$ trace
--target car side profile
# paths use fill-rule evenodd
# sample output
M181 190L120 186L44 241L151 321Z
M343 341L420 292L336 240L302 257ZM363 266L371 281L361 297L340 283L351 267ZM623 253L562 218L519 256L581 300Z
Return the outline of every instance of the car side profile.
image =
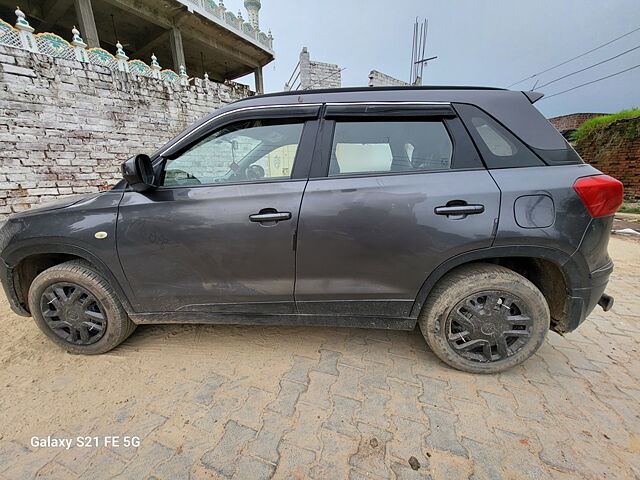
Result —
M479 87L397 87L300 91L251 97L223 107L187 129L152 155L137 155L123 164L123 180L111 190L69 199L10 216L0 229L0 278L15 313L32 317L47 336L68 351L89 354L105 353L126 339L138 324L185 323L291 324L413 330L418 324L429 346L440 359L458 369L480 373L499 372L525 361L540 347L550 329L561 334L575 330L598 304L608 311L614 300L604 293L613 265L606 251L613 218L622 201L622 184L585 163L533 105L541 94Z

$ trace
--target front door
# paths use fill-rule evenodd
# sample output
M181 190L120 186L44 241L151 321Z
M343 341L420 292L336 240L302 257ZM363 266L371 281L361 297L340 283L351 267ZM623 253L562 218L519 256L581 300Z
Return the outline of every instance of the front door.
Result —
M479 158L467 134L452 109L441 106L386 106L387 112L375 113L375 109L383 110L383 106L354 105L352 113L345 104L333 108L329 103L323 128L323 150L316 158L302 203L299 233L295 298L300 313L331 313L352 316L408 317L417 294L428 275L441 263L459 253L491 245L498 216L500 192Z
M295 167L306 160L303 145L314 140L316 121L243 119L223 126L206 135L181 153L166 161L159 189L142 193L127 191L120 204L117 237L118 252L127 278L135 295L133 305L136 312L165 312L182 311L244 313L289 313L293 311L293 294L295 274L294 240L302 196L307 181L306 174L294 174Z

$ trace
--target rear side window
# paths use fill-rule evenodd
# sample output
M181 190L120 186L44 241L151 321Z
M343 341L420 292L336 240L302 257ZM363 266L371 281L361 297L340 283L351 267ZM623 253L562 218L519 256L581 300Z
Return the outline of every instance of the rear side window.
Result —
M337 121L335 127L329 170L329 176L365 173L375 173L404 172L426 170L439 170L451 168L453 147L449 134L442 121L369 121L365 122Z
M459 112L488 168L505 168L539 166L546 165L530 149L490 116L476 107L457 103L456 108Z

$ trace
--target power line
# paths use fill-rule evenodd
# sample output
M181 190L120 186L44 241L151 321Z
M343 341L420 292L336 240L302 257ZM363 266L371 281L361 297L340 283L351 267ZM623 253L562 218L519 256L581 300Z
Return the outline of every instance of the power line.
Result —
M612 60L620 57L635 50L640 49L640 45L625 51L619 54L596 63L589 66L576 71L557 78L546 83L542 85L538 86L538 88L542 88L554 83L558 81L579 73L583 72L592 68L600 65Z
M627 72L636 68L640 67L640 64L634 66L618 72L597 79L592 81L581 84L563 91L547 96L546 96L541 100L545 100L567 92L589 85L621 74Z
M544 70L522 79L506 87L506 88L510 88L518 84L550 71L572 61L582 57L597 50L606 46L614 42L634 33L640 29L640 27L635 29L596 47L588 51L576 56Z

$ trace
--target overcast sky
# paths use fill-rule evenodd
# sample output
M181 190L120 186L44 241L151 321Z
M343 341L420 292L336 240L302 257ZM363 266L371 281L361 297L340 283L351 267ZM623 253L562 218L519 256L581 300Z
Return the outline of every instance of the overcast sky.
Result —
M276 60L264 68L266 92L281 91L296 65L303 45L309 48L311 59L338 64L342 69L343 86L362 86L368 84L368 73L374 69L407 81L409 76L413 25L416 16L429 19L427 56L439 56L425 68L423 84L428 85L476 85L504 87L598 46L640 26L640 0L539 0L535 1L503 0L453 0L441 1L419 0L263 0L260 20L262 30L271 29L275 38ZM535 105L548 117L576 112L611 112L640 105L640 67L612 78L540 102ZM640 64L640 48L618 58L540 89L548 95ZM539 85L611 57L640 44L640 30L590 54L540 76ZM242 5L242 0L225 0L226 7L236 12ZM535 80L529 80L512 88L531 89ZM238 80L253 85L253 79L246 78Z

